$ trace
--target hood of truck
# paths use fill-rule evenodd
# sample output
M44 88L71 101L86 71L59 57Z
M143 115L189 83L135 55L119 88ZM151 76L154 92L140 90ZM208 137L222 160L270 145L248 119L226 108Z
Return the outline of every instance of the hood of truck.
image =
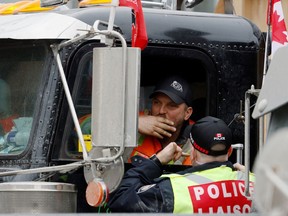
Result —
M85 34L89 29L90 31L91 26L83 22L72 17L67 16L55 13L38 13L36 14L8 15L0 17L0 38L5 39L71 39L77 36Z

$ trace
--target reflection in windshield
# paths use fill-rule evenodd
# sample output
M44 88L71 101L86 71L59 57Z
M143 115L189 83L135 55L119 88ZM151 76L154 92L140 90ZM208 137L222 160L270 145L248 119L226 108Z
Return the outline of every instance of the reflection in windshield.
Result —
M28 144L30 133L32 126L34 109L43 68L45 56L45 48L32 44L19 44L9 41L1 42L0 47L0 156L19 154L24 151Z

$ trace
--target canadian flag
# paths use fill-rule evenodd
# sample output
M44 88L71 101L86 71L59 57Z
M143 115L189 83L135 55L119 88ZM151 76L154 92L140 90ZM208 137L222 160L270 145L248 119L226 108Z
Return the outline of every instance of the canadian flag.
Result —
M271 54L273 55L277 49L288 44L288 40L287 36L288 36L282 8L281 0L268 0L269 3L268 8L267 25L271 25L272 31L272 47Z
M131 37L132 47L138 47L142 50L147 46L148 40L145 22L143 13L142 9L142 5L141 0L119 0L119 6L124 6L132 8L133 12L132 10L132 35Z

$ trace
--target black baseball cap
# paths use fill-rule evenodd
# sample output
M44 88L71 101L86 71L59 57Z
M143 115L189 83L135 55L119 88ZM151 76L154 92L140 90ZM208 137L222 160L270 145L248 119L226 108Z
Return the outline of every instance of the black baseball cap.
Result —
M171 76L159 82L158 83L155 87L154 91L153 92L150 96L150 98L152 98L158 93L163 93L167 95L171 100L177 104L185 103L189 106L192 106L192 92L188 83L186 80L178 76Z
M190 134L190 138L193 146L197 150L205 154L215 156L223 155L227 154L228 151L231 146L232 140L232 133L230 129L224 121L220 119L211 116L207 116L199 120L192 126ZM216 144L224 144L225 148L224 150L212 150L212 147Z

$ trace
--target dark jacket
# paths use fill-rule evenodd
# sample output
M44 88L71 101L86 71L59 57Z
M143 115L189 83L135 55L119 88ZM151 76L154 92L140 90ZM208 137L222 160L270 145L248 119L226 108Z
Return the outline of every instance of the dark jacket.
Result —
M164 178L159 178L162 174L162 167L159 167L154 161L140 157L141 156L134 156L132 159L132 164L134 167L130 169L126 172L120 185L109 197L108 206L112 212L168 212L172 213L174 208L174 197L170 179L166 177ZM180 174L191 173L193 172L210 169L224 165L231 167L232 170L233 168L232 162L214 162L194 167L192 167L177 173Z

